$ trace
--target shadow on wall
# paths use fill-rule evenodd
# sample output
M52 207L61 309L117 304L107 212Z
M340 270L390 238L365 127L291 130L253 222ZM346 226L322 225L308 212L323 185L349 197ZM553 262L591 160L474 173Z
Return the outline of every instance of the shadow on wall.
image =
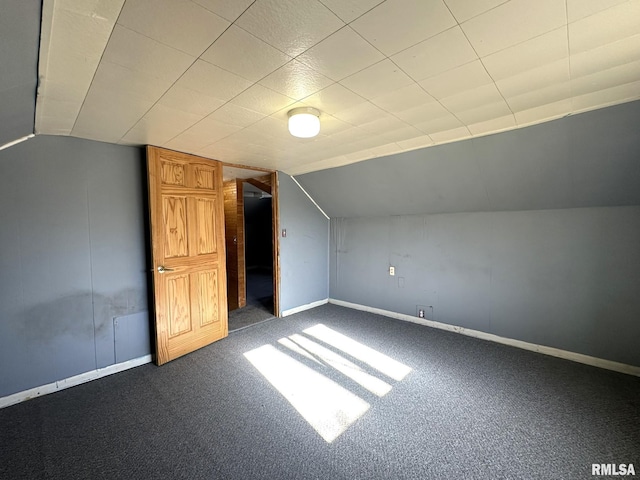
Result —
M129 288L118 291L109 296L86 291L31 306L17 316L11 326L16 335L15 341L23 345L39 349L58 340L69 342L70 350L73 350L72 342L90 342L103 343L102 348L108 348L109 343L113 345L113 361L117 363L150 354L151 350L150 332L151 328L148 312L148 299L146 289Z

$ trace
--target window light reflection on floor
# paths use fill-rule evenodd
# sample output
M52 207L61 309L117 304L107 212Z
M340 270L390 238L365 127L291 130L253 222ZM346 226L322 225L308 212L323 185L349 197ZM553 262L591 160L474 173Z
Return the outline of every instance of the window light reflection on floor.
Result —
M308 366L272 345L265 345L245 353L245 357L327 442L331 443L370 408L370 404L331 379L321 373L322 369L333 368L377 396L382 397L391 390L393 386L329 348L322 346L320 342L343 352L360 362L397 381L403 380L412 368L323 325L319 324L302 331L306 335L294 334L278 340L279 345L294 353L314 362L315 368Z
M332 380L301 363L270 345L265 345L243 354L253 365L285 398L320 435L326 442L330 443L342 433L364 413L370 408L369 404Z
M312 354L318 357L328 365L334 368L369 391L380 397L388 393L393 388L389 384L365 371L352 362L332 351L307 338L297 334L288 337L294 342Z
M402 380L411 370L411 368L379 352L356 341L322 324L318 324L303 331L319 340L338 349L363 362L369 365L380 372L397 381Z

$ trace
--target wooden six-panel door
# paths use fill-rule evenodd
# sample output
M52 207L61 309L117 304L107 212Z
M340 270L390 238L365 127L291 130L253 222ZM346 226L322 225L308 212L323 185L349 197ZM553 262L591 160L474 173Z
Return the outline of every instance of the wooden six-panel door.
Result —
M227 336L228 332L225 257L224 218L222 184L222 165L215 161L153 147L147 147L147 153L150 209L156 341L156 363L160 365Z

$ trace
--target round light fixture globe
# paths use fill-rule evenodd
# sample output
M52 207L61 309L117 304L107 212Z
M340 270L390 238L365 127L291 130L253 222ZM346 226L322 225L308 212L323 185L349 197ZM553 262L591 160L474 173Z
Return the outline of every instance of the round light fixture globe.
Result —
M289 132L294 136L301 138L310 138L316 136L320 130L320 121L319 119L320 111L311 107L301 107L292 109L288 113L289 118L288 123Z

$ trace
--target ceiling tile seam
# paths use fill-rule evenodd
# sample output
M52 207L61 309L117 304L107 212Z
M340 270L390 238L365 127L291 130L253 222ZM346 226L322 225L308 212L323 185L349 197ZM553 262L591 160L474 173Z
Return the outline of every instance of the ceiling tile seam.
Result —
M501 3L468 18L463 21L463 23L485 14L497 8L512 0L503 0ZM446 5L454 19L458 22L458 25L460 25L460 22L455 15L451 10L448 5L447 0L444 0L445 5Z
M565 14L567 23L566 28L567 42L567 46L569 69L569 92L571 107L571 111L573 112L575 108L575 103L573 89L573 82L572 55L570 30L569 17L568 0L565 0Z
M622 5L630 3L638 0L627 0L607 7L585 16L577 19L569 23L568 16L568 9L567 12L567 25L571 25L582 21L596 15L599 15L605 12L619 7Z
M388 0L381 0L381 1L364 12L349 22L345 22L347 26L348 25L349 25L376 8L387 1ZM337 17L344 22L341 17L328 6L321 0L317 0L334 14Z
M234 20L231 20L221 16L220 14L211 10L204 5L202 5L192 0L190 0L190 2L205 9L206 10L216 15L233 24L254 4L257 0L253 0L242 12L241 14L237 16Z
M255 82L245 89L227 101L222 105L206 115L202 118L191 125L165 142L168 143L172 141L176 138L184 133L191 128L200 123L209 117L214 113L222 108L228 104L232 103L232 101L240 95L248 90L259 82ZM272 112L272 114L264 115L264 118L261 118L253 122L242 127L238 130L207 145L207 147L212 145L219 141L224 139L249 127L252 126L266 118L277 112ZM285 95L279 94L286 97L293 101L289 106L299 101ZM279 93L263 85L259 85L262 87L271 91L275 93ZM161 99L167 92L164 93L158 101L158 103ZM143 116L136 124L145 116L143 114ZM259 111L255 113L260 113ZM225 123L224 121L220 123ZM276 111L283 110L281 109ZM252 111L254 110L248 109ZM222 67L217 67L220 68ZM234 72L229 72L232 73ZM263 77L264 78L267 76ZM240 107L243 108L245 107ZM288 107L283 107L286 108ZM233 124L228 124L231 125Z
M133 29L127 26L116 21L116 25L117 25L128 30L160 44L182 53L190 57L194 57L198 58L230 28L233 23L226 19L212 12L210 12L229 24L222 32L219 36L214 39L212 43L201 52L197 56L191 53L183 50L175 46L158 39L150 36L146 34ZM201 5L195 4L196 5L204 9ZM190 0L188 1L191 3L194 3ZM210 11L206 9L205 10Z
M506 47L487 54L483 57L479 57L480 59L497 54L506 50L520 45L543 36L548 34L553 31L562 28L567 28L568 24L566 23L562 26L553 28L519 42L511 44ZM463 26L468 21L466 21L461 24L460 23L460 27L466 38L466 33ZM475 49L472 43L469 41L470 45Z
M492 81L494 86L500 95L505 104L508 108L510 112L515 124L517 125L517 120L511 106L508 102L506 98L498 85L495 80L486 67L481 56L477 52L476 48L468 37L467 33L460 27L461 30L465 38L473 50L481 64L485 72ZM479 134L476 136L481 136L484 134ZM566 6L566 0L565 1Z
M465 122L464 122L453 112L448 108L438 99L432 95L417 81L408 73L406 72L391 59L390 59L397 67L413 80L418 87L428 95L434 99L441 107L452 115L463 127L467 129L470 136L471 134ZM424 131L413 124L410 125L415 128L431 137L429 132ZM446 71L453 70L454 69L452 68ZM439 133L437 132L431 132L434 133ZM471 63L470 61L466 63ZM440 73L445 73L444 71ZM454 67L455 68L459 67Z
M375 45L371 44L368 40L355 30L353 28L349 27L355 33L359 36L366 42L383 55L385 58L354 73L348 76L354 75L362 71L387 59L393 63L397 68L411 79L420 88L426 93L437 101L442 107L456 118L462 125L466 127L465 123L460 120L457 116L446 107L437 99L427 92L418 82L418 81L407 72L402 69L390 56L388 56L378 49ZM369 99L362 97L369 103L391 115L408 126L413 127L429 136L429 132L425 132L414 125L414 124L406 122L402 119L393 113L383 108L376 105ZM436 34L415 44L416 45L433 37L451 29L456 27L455 26L450 28ZM360 95L341 83L340 81L336 82L353 93L360 96ZM445 5L448 10L448 6L445 3ZM397 52L392 55L395 55L400 52ZM401 50L403 51L407 49Z
M201 60L200 56L194 58L194 60L170 86L158 98L153 104L123 135L118 141L118 143L122 141L144 118L162 99L184 76L199 60L204 61L209 64L212 65L212 64L202 59ZM233 24L233 22L221 32L221 33L200 55L207 51L225 32L230 29ZM143 34L139 34L167 47L184 53L190 57L192 57L191 55L176 48L170 45L167 45ZM209 115L217 110L217 109L207 114L207 115L184 130L177 135L168 140L169 141L173 140L176 137L206 118ZM119 24L120 26L129 30L137 34L140 33ZM242 93L252 86L251 84L249 87L238 94ZM213 65L219 68L226 71L228 71L216 65ZM223 104L219 109L220 108L225 105Z
M80 115L84 107L88 94L92 87L95 80L96 75L103 58L106 50L113 35L113 33L124 8L125 0L123 2L117 17L111 29L111 31L102 51L102 53L96 65L96 69L94 70L92 78L87 89L85 93L81 104L73 124L70 131L69 135L71 135L75 129ZM54 10L55 12L55 5Z
M317 42L295 56L291 57L291 55L287 53L263 39L256 36L251 32L247 30L241 26L235 23L242 15L231 24L256 38L289 57L293 60L297 60L300 56L304 54L316 46L348 25L339 17L332 11L325 6L339 21L342 25L341 27L330 33L324 37L318 40ZM259 0L255 0L252 4L252 6L255 2ZM247 8L243 14L249 9ZM321 3L319 0L315 0Z

